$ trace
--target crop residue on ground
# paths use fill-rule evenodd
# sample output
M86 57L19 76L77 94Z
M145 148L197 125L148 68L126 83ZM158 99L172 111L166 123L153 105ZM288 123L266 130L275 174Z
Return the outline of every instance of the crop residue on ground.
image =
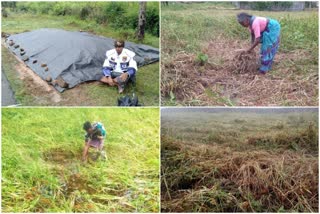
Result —
M317 109L302 110L295 110L267 109L263 110L253 109L225 110L205 109L168 109L162 111L161 164L161 209L165 212L318 212L318 132Z

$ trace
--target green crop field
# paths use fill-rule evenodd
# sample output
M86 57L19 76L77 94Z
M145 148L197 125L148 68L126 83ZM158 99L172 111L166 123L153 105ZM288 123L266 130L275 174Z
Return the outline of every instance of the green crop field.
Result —
M231 3L225 3L208 2L206 3L171 3L161 6L161 87L162 105L182 105L254 106L278 105L276 106L310 106L318 104L318 11L280 12L245 10L236 9ZM278 20L281 26L281 38L280 47L275 59L272 70L265 76L261 76L256 73L238 74L234 72L235 55L239 49L250 48L250 32L237 22L236 13L245 12L258 16L268 17ZM260 47L255 47L257 54Z
M38 108L12 109L5 107L2 111L2 212L159 212L159 109L144 109L80 108L76 109L54 108L50 109ZM89 162L85 164L81 162L81 156L84 143L84 132L81 127L86 120L93 121L100 121L105 125L107 132L104 149L107 155L107 160L94 160L95 151L90 149Z
M283 109L204 109L179 109L162 109L161 114L161 209L165 212L318 212L318 181L319 177L318 166L318 109L305 110Z

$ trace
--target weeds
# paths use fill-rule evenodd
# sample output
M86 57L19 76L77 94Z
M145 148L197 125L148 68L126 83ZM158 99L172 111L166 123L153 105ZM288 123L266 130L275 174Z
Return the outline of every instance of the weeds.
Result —
M158 109L85 109L37 109L30 108L26 109L2 109L2 212L9 212L153 212L157 212L159 208L159 160L158 156L159 152L158 135L159 124L158 120L159 116ZM80 162L84 141L84 133L81 126L85 120L96 121L101 121L106 127L108 134L105 144L105 151L107 155L108 161L94 160L95 154L94 150L89 151L90 162L84 165Z
M208 55L203 53L200 53L197 55L196 62L197 63L201 66L204 66L208 61Z

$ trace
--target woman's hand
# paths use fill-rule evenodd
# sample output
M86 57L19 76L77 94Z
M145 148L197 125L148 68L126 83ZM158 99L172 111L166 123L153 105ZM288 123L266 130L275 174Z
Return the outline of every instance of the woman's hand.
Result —
M252 51L249 49L239 49L241 50L237 50L237 52L244 53L248 53Z
M247 49L239 49L235 50L235 52L243 53L246 52Z
M247 53L251 52L253 49L254 51L254 49L260 42L260 37L258 37L258 39L257 37L251 47L247 50Z

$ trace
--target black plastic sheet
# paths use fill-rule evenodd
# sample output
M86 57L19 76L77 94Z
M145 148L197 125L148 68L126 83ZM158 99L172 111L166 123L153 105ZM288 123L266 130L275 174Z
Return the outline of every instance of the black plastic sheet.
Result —
M99 80L102 76L102 66L105 59L105 55L106 51L114 48L114 39L102 37L85 32L74 32L57 29L40 29L34 31L17 34L9 36L6 41L8 47L16 56L22 60L28 59L25 63L37 74L43 79L51 78L55 80L61 77L68 85L68 89L86 81ZM145 45L126 42L124 47L136 53L135 60L137 61L138 67L159 61L159 49ZM56 89L61 92L66 89L55 84ZM10 39L14 44L10 46ZM21 52L26 52L22 56Z

